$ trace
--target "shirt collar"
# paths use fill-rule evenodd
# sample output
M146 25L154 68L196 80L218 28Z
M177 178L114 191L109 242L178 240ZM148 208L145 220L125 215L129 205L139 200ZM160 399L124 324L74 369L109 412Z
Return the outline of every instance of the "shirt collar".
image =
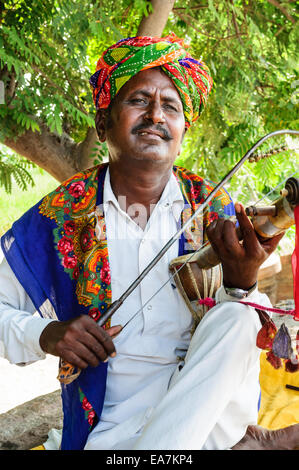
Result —
M184 199L180 189L179 183L172 172L169 180L164 189L159 201L158 201L157 205L171 206L174 217L178 221L184 206ZM116 208L121 210L118 202L112 189L110 181L110 177L109 166L108 166L104 181L103 202L105 212L109 209L109 203L112 203Z

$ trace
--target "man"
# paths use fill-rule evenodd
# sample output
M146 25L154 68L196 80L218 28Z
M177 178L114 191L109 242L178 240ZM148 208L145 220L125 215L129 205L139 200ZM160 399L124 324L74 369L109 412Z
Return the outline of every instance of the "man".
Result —
M236 205L238 221L244 236L243 246L239 244L233 223L225 218L233 213L231 201L225 191L220 191L203 216L201 242L208 238L222 261L224 286L217 293L217 305L207 313L191 338L192 318L174 286L170 283L159 289L169 279L168 268L170 260L188 251L188 237L185 233L104 327L100 328L95 322L113 301L118 298L177 230L185 207L192 213L213 188L199 177L172 165L179 154L186 128L197 119L212 86L206 66L189 57L178 38L171 36L164 38L131 38L121 41L105 51L91 80L97 112L96 123L99 139L107 142L110 164L75 175L24 215L2 239L2 247L7 261L2 265L0 274L6 288L1 293L0 336L5 346L5 355L13 363L25 363L44 357L46 352L62 358L60 375L66 382L62 387L64 420L61 449L229 449L245 438L247 448L258 440L245 430L256 423L259 393L259 351L254 343L261 324L255 310L235 302L234 292L239 288L249 299L262 303L268 301L255 289L259 266L275 248L280 237L263 244L258 241L241 205ZM295 447L288 434L286 445ZM42 318L31 317L36 309Z

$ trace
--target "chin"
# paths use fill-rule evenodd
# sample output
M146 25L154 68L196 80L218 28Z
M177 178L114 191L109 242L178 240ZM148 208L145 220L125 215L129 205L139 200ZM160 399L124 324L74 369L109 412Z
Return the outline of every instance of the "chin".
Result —
M131 155L132 160L139 161L147 162L151 162L157 164L161 164L170 163L174 161L170 156L162 155L158 152L149 153L145 152L141 153L137 153L133 155Z
M173 162L167 158L167 159L156 156L157 157L142 156L144 157L139 157L135 158L136 163L137 162L141 162L147 165L153 165L157 166L157 165L161 166L161 167L166 165L168 166L172 166Z

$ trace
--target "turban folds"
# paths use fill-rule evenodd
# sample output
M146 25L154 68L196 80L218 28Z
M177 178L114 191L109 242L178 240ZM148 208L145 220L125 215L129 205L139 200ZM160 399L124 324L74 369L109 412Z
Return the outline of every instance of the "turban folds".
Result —
M93 98L96 109L107 108L112 100L117 94L123 85L132 77L141 71L155 67L160 67L170 77L180 96L182 103L187 127L198 118L206 102L212 86L212 79L205 64L191 57L186 50L182 41L173 34L162 38L154 37L134 37L120 40L105 51L97 62L96 72L90 77L90 82L93 92Z

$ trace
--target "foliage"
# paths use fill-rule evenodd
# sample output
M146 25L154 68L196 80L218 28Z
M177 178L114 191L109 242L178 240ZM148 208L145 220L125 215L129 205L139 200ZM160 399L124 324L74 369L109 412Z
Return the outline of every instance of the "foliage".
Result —
M192 43L191 51L207 63L213 75L214 85L207 108L185 142L184 151L179 162L217 181L263 136L277 129L298 129L298 64L296 57L298 38L298 25L296 21L296 11L293 2L283 3L280 10L267 0L248 1L216 1L208 0L204 6L190 0L186 9L175 8L168 26L176 25L178 34L184 37L187 33ZM298 168L298 153L294 150L295 142L289 142L293 150L286 151L270 159L261 160L258 164L245 164L237 174L238 178L231 181L230 190L245 202L262 193L266 194L271 186L276 186L282 180ZM275 137L265 143L259 150L264 152L273 147L279 147L285 143L285 137ZM239 194L241 186L244 194Z
M207 63L213 76L214 84L208 105L199 121L187 133L179 163L217 181L229 170L258 139L267 133L280 128L298 129L298 67L296 59L298 36L297 12L293 1L281 3L271 0L207 0L203 3L196 0L177 0L163 33L173 31L191 44L190 52ZM6 137L17 136L29 129L38 133L43 122L50 131L59 135L67 134L78 143L85 138L88 127L94 126L94 108L88 80L95 69L96 62L102 50L121 38L135 35L142 17L150 11L148 0L118 0L85 2L81 0L9 0L0 2L0 79L5 83L5 105L0 105L0 142ZM258 192L266 192L299 163L294 151L288 151L272 159L264 160L258 164L247 164L238 175L240 183L232 181L230 186L233 192L239 190L242 180L244 193L252 195L252 183ZM105 150L96 145L91 156L93 162L102 160ZM261 151L280 144L285 140L281 138L268 143Z
M33 163L23 158L16 157L13 152L6 150L4 146L0 146L0 186L3 186L7 194L12 192L13 181L23 191L28 189L28 186L34 186L34 180L29 170L36 166Z
M146 2L141 0L130 2L129 0L105 2L74 0L57 1L45 0L33 0L29 2L22 0L11 0L1 3L0 72L0 79L4 81L6 86L5 106L0 106L1 133L0 138L3 142L5 136L19 135L27 129L39 132L41 122L46 123L50 131L61 135L64 131L78 142L84 138L88 127L94 125L94 110L88 80L95 67L97 59L106 44L122 38L121 30L132 34L141 18ZM126 16L125 29L120 26ZM140 12L137 16L134 11Z
M36 204L46 195L57 187L58 183L56 179L52 177L45 171L38 167L30 169L30 173L34 181L34 186L30 187L30 191L21 191L14 180L12 184L12 193L7 193L4 187L0 188L0 236L2 236L12 225L19 218L28 210Z

